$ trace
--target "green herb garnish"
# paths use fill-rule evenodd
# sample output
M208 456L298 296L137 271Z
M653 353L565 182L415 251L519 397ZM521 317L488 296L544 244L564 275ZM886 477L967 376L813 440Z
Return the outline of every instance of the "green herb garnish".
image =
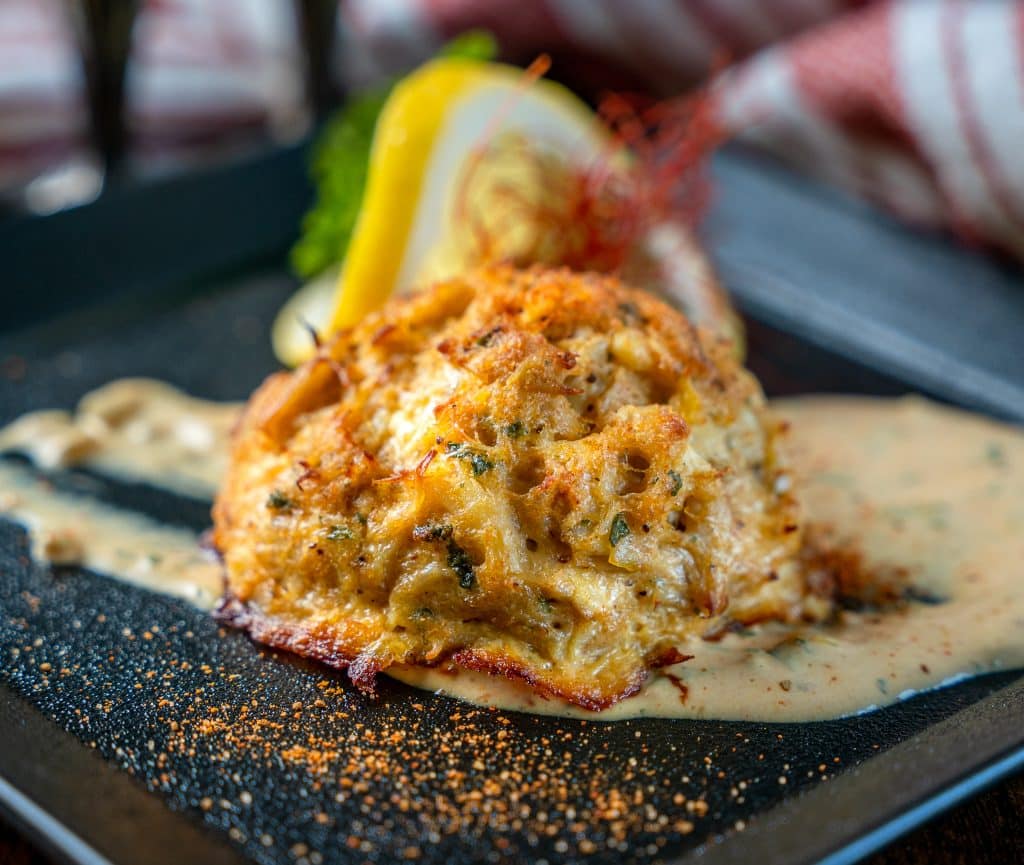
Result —
M464 32L447 42L438 52L438 56L489 61L497 57L498 47L496 39L488 30L477 29Z
M278 510L284 510L292 508L292 501L279 490L274 490L269 494L266 505L269 509Z
M334 541L349 540L355 537L351 529L346 526L340 525L335 525L330 527L326 535L327 539Z
M465 459L469 461L474 476L482 475L494 467L494 462L482 453L470 448L464 443L448 441L444 450L448 456L458 459Z
M476 344L481 347L488 347L496 334L500 333L503 328L499 326L493 328L477 339Z
M468 553L453 540L449 538L447 546L447 565L454 570L459 579L460 587L467 590L476 587L476 576L474 566Z
M986 459L993 465L999 467L1004 467L1007 463L1005 452L1001 445L995 442L990 442L986 448Z
M343 260L362 205L375 125L393 85L389 84L356 97L326 124L313 148L310 172L316 191L314 207L303 217L301 235L291 251L291 265L300 277L311 278Z
M504 427L504 431L507 436L511 438L518 438L524 436L527 432L525 424L521 420L517 420L508 424Z
M469 459L472 469L473 475L478 476L488 471L494 467L494 463L482 454L474 452L469 455Z
M679 493L683 485L682 478L679 473L674 470L669 470L668 475L671 481L670 490L670 496L674 497Z
M623 512L619 512L613 517L610 528L609 535L610 544L614 547L625 537L629 535L631 531Z
M416 525L413 529L413 538L418 541L432 541L447 540L451 538L453 533L453 527L449 524L428 524Z

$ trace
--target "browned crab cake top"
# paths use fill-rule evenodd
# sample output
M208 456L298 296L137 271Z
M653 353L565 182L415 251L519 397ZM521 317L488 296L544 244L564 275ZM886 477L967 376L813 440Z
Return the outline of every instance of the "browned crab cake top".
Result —
M821 611L794 563L801 535L776 447L777 425L766 411L759 385L733 358L729 345L697 331L680 312L614 278L556 270L490 267L392 302L359 326L339 336L302 368L270 377L253 397L237 433L228 478L215 506L216 543L226 559L228 593L221 613L263 641L345 667L359 684L371 684L375 673L397 663L476 668L520 678L540 691L594 709L635 692L650 668L677 660L686 639L735 621L790 620Z

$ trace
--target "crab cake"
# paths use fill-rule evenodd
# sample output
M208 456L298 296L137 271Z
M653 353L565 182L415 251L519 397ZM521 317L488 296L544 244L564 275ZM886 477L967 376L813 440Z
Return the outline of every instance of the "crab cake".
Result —
M393 301L353 329L342 333L297 371L272 375L254 395L236 434L228 477L215 506L215 541L226 563L227 593L219 614L263 642L349 669L353 681L371 688L375 674L395 664L469 668L521 679L541 693L596 710L634 693L652 668L682 660L687 639L712 635L733 624L818 617L829 605L809 591L797 562L801 531L777 446L779 431L755 379L737 364L729 343L697 330L683 315L652 296L608 276L496 265Z

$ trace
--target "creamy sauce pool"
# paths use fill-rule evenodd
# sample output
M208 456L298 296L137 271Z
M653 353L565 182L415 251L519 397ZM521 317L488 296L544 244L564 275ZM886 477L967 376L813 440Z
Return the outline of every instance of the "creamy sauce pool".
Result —
M777 721L820 720L858 713L968 675L1024 666L1024 435L1019 430L915 398L900 399L810 397L774 403L774 409L791 422L792 475L809 524L832 527L837 547L859 549L868 568L905 568L919 596L944 600L940 603L913 603L881 613L843 613L836 624L798 629L765 625L712 643L697 639L680 650L695 657L652 677L639 694L597 715L539 698L525 687L477 673L450 675L438 670L404 669L392 674L404 681L476 703L524 711L611 720L645 716Z
M240 404L216 402L195 398L163 382L147 379L120 379L87 394L73 413L59 410L29 413L0 431L0 451L17 451L30 457L40 467L49 469L82 465L124 480L144 481L188 496L212 498L227 467L229 434L241 410Z
M222 567L214 553L201 549L198 536L188 530L166 526L136 513L108 506L86 497L56 491L25 468L0 461L0 515L14 520L29 530L34 560L59 565L77 565L159 592L184 598L202 609L212 609L221 595L223 587Z
M905 569L917 595L941 603L912 603L880 613L843 613L835 624L797 629L769 624L713 643L699 640L680 648L694 658L653 676L641 693L599 714L538 697L526 687L482 674L405 668L388 671L397 679L475 703L523 711L607 720L645 716L790 721L832 718L867 710L968 675L1024 666L1024 435L1019 430L918 399L808 397L775 403L775 409L790 421L793 473L809 525L827 526L837 547L858 549L868 567ZM44 467L81 463L126 479L142 480L196 496L214 491L227 460L227 435L239 408L194 399L158 382L126 379L86 396L75 414L48 412L26 416L0 433L0 449L25 451ZM57 492L22 468L0 463L0 510L30 528L34 554L41 560L75 564L156 590L185 597L202 607L209 608L221 590L220 565L199 548L196 536L90 500Z

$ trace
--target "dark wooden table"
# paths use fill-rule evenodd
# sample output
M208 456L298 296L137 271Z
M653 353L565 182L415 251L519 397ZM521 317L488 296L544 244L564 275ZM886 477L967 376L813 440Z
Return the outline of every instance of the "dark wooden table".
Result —
M1024 863L1024 776L1017 776L946 814L867 860L865 865L978 865L985 863L1012 865ZM49 865L50 860L5 823L0 822L0 865Z

